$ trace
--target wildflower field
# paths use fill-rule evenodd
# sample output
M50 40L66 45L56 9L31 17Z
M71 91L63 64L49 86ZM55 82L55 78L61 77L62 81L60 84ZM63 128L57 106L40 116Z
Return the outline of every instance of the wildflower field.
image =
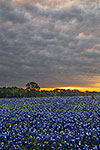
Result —
M100 150L100 97L98 96L92 97L87 96L83 97L74 96L72 97L52 97L46 98L48 97L38 98L20 98L16 99L12 98L6 99L0 99L0 150Z

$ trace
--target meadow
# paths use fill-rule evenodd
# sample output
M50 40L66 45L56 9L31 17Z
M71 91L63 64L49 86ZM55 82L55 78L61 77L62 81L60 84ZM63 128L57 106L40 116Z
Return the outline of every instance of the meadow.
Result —
M92 96L84 96L60 97L54 96L56 97L24 98L5 98L0 99L0 150L99 150L100 148L100 96L90 97Z

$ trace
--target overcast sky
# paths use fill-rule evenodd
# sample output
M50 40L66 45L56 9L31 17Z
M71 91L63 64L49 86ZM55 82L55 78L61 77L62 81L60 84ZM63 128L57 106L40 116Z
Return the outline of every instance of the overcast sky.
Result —
M25 86L26 83L30 81L35 81L39 83L40 87L60 87L69 86L92 87L100 87L100 0L0 0L0 86Z

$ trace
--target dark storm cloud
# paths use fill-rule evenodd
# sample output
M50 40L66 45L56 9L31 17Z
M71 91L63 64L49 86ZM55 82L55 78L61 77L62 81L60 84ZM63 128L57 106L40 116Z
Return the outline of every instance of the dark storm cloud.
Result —
M7 85L11 85L24 86L26 82L36 80L42 87L69 86L87 86L97 83L97 78L100 77L100 71L99 67L100 63L100 14L100 5L94 1L94 3L90 2L89 5L86 0L84 3L78 2L77 5L72 5L68 7L45 6L41 4L33 3L25 3L27 2L20 3L16 3L9 0L1 0L0 3L0 86Z

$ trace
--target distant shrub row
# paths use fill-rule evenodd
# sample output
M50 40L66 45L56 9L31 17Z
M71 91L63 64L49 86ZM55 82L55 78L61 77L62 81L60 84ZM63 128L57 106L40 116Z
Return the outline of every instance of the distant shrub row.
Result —
M79 96L94 95L100 95L100 92L91 92L85 91L87 92L82 92L78 90L68 90L60 89L56 89L52 91L47 91L43 90L43 91L32 89L26 89L15 87L2 87L4 88L0 88L0 98L16 98L31 97L43 97L58 96Z

